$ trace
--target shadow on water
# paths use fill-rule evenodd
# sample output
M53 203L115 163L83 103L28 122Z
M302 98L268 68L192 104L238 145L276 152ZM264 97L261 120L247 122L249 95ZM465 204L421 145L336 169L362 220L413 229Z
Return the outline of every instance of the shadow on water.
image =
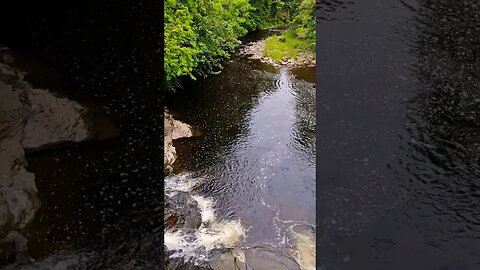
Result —
M5 1L0 7L0 42L18 52L19 67L31 72L25 79L37 87L48 88L86 104L95 104L104 110L121 130L119 136L102 142L81 144L35 153L28 156L28 169L36 174L36 181L42 206L27 233L30 255L36 259L42 259L54 253L80 257L84 250L88 259L85 263L77 266L81 269L99 269L123 267L131 269L162 269L163 184L161 180L163 153L162 109L160 42L161 35L160 2L104 1L100 2L88 1L78 3L59 1Z
M332 37L318 47L320 63L317 78L319 86L318 142L318 159L323 161L317 166L319 201L318 256L323 269L478 269L480 262L480 254L477 250L480 244L478 191L480 180L479 151L479 57L480 10L477 1L393 1L354 2L348 7L356 20L345 20L345 13L330 9L328 18L317 23L320 33Z

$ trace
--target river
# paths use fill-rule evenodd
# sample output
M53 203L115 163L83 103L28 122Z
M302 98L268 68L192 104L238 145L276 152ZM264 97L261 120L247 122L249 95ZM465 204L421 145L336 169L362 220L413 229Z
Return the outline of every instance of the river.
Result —
M479 56L480 8L477 1L322 1L317 6L317 30L324 39L317 46L318 59L317 82L318 86L317 143L318 248L317 253L321 269L478 269L480 262L479 192L480 178L479 155Z
M47 89L77 101L87 106L96 108L120 130L118 136L106 140L72 144L27 155L28 170L34 173L42 206L32 223L24 233L28 240L29 256L38 261L47 260L36 267L42 269L53 269L52 262L59 261L64 267L73 265L76 269L162 269L163 255L163 212L162 207L163 195L162 102L161 27L159 16L163 10L160 2L102 1L85 1L81 3L68 3L61 1L6 1L2 6L0 43L12 49L19 68L27 73L24 78L35 87ZM37 269L32 265L24 268Z
M220 73L188 84L173 94L167 96L167 106L173 109L177 118L202 129L203 135L197 138L185 139L174 143L179 157L174 165L176 176L167 178L166 182L173 181L199 182L190 192L210 200L220 220L238 220L246 230L245 235L237 247L246 248L269 244L275 247L284 247L294 244L293 235L288 231L299 224L314 229L315 215L315 68L275 68L266 64L237 55L228 61ZM257 34L244 39L254 40L263 34Z

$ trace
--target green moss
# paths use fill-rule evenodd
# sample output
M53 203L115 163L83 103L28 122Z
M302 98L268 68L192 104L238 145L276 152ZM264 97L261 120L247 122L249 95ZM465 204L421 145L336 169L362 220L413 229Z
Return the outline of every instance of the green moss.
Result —
M298 56L298 54L304 51L311 51L315 49L311 45L308 39L300 38L304 35L297 36L296 31L286 31L280 36L273 36L267 39L265 43L264 56L270 57L276 61L281 61L283 57L290 58L294 58Z

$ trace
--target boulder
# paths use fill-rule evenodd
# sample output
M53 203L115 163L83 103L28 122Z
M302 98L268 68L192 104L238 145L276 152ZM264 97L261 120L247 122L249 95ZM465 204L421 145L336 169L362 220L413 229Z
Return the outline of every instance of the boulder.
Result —
M176 140L201 135L201 132L196 128L192 126L177 120L173 118L172 114L165 107L164 112L164 165L165 171L171 171L171 166L175 161L177 157L176 151L172 141Z
M24 80L23 74L18 70L6 64L14 61L13 57L8 57L8 50L2 47L0 62L0 189L0 241L12 231L22 231L33 219L40 206L34 174L26 170L25 150L33 151L61 143L70 142L78 142L90 138L89 127L83 119L86 109L76 102L63 98L57 97L48 90L34 88Z
M40 205L37 195L37 189L34 180L34 175L25 169L26 160L21 142L25 125L30 115L30 103L28 97L29 85L22 80L22 76L13 69L6 65L0 63L0 100L0 140L0 240L12 230L23 229L33 218Z
M164 220L165 228L174 230L182 228L181 229L187 232L192 232L199 228L202 222L202 218L198 204L195 200L193 200L190 194L186 192L179 192L174 193L176 194L171 197L166 197L165 200L166 200L164 212Z
M45 148L54 145L67 142L78 142L86 140L90 138L89 128L85 121L83 116L86 112L86 109L76 102L70 100L65 98L58 98L48 91L41 89L29 89L28 94L29 100L31 104L30 112L30 116L27 121L23 132L22 143L23 148L28 149L36 149Z
M296 261L284 250L265 245L241 250L227 250L216 254L210 264L213 270L234 269L244 269L267 270L273 269L278 270L300 270L300 267Z

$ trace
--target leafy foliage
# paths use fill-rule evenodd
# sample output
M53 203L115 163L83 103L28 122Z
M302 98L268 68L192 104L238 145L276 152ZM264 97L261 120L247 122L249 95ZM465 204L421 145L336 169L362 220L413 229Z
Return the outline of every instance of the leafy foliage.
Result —
M262 28L285 27L293 23L298 34L305 32L305 37L315 36L315 6L313 0L250 0L165 0L165 8L164 12L165 18L165 53L164 57L166 88L172 88L180 78L186 76L194 79L199 76L204 76L220 65L222 61L231 55L239 42L238 37L245 35L247 32Z
M174 79L185 75L195 78L195 76L202 75L211 70L232 53L235 47L239 42L237 37L244 35L247 31L243 25L245 22L245 16L251 8L247 0L166 0L165 5L165 65L165 78L168 86Z
M249 30L263 29L283 27L287 27L294 17L297 15L298 11L299 1L297 0L278 0L274 1L256 0L249 0L252 7L252 11L250 15L247 19L248 25Z

